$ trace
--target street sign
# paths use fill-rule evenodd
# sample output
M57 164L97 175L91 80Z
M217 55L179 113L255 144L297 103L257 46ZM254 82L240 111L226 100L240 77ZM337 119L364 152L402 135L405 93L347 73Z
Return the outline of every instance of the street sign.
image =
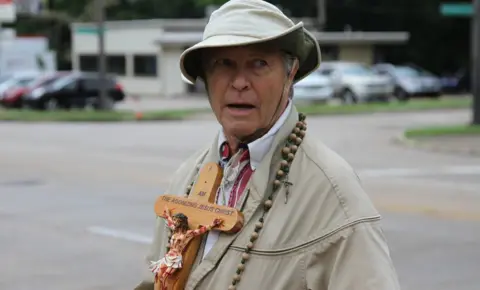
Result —
M0 0L0 23L13 22L16 20L16 12L15 5L13 0Z
M469 17L473 16L474 8L473 10L473 5L470 3L442 3L440 7L440 13L445 16L454 16Z
M97 27L80 27L75 29L75 33L80 34L98 34L99 30ZM105 29L102 30L105 31Z

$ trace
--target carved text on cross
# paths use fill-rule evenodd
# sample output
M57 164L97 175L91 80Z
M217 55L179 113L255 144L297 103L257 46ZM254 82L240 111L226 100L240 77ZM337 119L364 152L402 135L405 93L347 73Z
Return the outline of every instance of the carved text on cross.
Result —
M223 220L223 224L217 230L229 233L234 233L240 230L243 225L243 215L235 209L225 206L218 205L207 202L166 194L161 196L160 196L155 204L155 211L158 216L163 216L164 208L167 207L171 210L172 215L179 213L182 213L188 217L190 228L195 229L201 226L209 225L214 219L219 218Z

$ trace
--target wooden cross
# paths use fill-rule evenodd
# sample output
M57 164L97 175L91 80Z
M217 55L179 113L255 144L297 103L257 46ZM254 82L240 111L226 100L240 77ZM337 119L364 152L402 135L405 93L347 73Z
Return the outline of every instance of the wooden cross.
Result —
M155 211L158 216L165 218L164 214L165 208L170 209L173 217L176 214L181 213L188 217L189 229L195 230L202 226L206 226L211 225L214 220L220 218L223 222L220 227L214 229L222 232L233 233L237 232L242 228L244 220L242 213L235 209L225 206L216 205L215 201L217 190L221 182L223 172L220 166L216 163L208 163L200 170L198 179L193 188L188 198L165 194L160 196L155 203ZM160 279L155 281L155 290L184 290L187 281L201 244L202 236L195 236L188 244L184 250L182 256L182 264L181 268L176 269L175 272L167 277L165 283Z

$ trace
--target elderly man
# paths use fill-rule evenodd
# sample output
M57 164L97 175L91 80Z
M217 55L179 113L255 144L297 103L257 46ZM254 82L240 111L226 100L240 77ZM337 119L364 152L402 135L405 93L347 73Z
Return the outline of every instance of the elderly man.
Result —
M200 167L208 162L218 162L224 169L224 176L217 194L217 203L240 209L246 219L243 229L236 235L210 232L204 241L185 289L214 290L255 289L290 290L300 289L363 290L398 290L399 285L380 224L380 216L364 191L355 172L344 160L308 132L304 115L298 113L291 100L293 84L314 71L320 63L320 50L317 42L301 23L295 24L274 6L265 1L255 0L230 0L213 13L205 29L203 41L183 52L180 63L183 77L193 83L198 77L205 82L212 109L222 129L210 145L187 160L174 175L167 193L182 195L189 191ZM148 262L160 259L164 255L168 240L165 223L159 217L151 251L147 258ZM135 290L153 290L153 274L148 276Z

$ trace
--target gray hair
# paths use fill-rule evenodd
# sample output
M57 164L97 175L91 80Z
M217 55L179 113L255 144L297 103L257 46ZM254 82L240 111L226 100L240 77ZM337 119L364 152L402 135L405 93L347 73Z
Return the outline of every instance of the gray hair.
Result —
M284 64L287 78L291 74L293 69L294 63L296 59L294 56L288 53L283 53ZM292 84L289 89L289 91L288 95L289 99L292 99L294 94L294 89L293 84Z

